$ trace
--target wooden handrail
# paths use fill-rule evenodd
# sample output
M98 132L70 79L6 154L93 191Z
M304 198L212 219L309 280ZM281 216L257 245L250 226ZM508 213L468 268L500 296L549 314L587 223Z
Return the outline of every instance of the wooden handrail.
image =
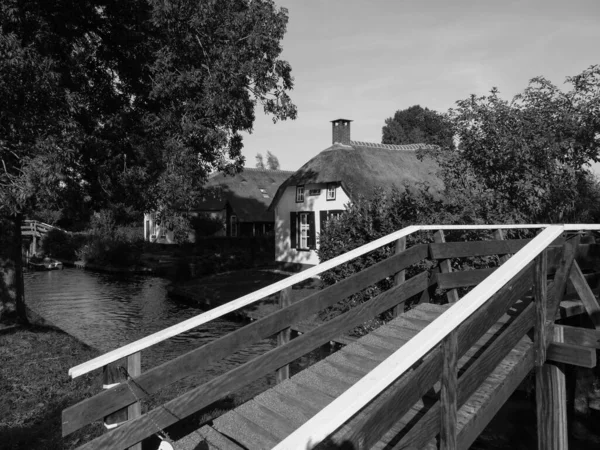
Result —
M475 230L498 229L525 229L546 228L550 225L542 224L509 224L507 225L435 225L409 226L327 261L254 292L241 297L211 310L119 348L69 369L69 375L73 378L80 376L163 341L263 299L268 296L306 280L372 251L419 231L434 230ZM578 225L565 225L560 229L569 230L600 230L600 225L582 224Z
M412 339L304 424L275 447L275 449L298 449L304 450L312 448L321 442L369 403L441 342L508 282L564 232L565 226L553 225L547 227L536 237L511 258L511 264L504 264L495 271L494 275L487 278L464 297L441 315Z

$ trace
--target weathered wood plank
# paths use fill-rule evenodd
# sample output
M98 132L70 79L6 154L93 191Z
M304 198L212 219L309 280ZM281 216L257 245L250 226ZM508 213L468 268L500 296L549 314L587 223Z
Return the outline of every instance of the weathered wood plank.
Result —
M203 447L199 446L203 443L208 446L209 450L215 448L221 450L244 450L244 449L220 433L210 426L205 425L194 433L176 442L176 446L177 450L195 450Z
M444 274L448 274L452 272L451 259L444 259L439 261L440 277ZM451 289L446 293L448 303L456 303L459 299L458 293L456 289ZM439 230L434 233L434 241L437 243L445 243L445 238L443 230ZM438 285L442 286L439 283L439 276L438 279ZM432 253L432 258L435 259L433 255Z
M548 340L546 337L547 307L547 254L544 250L535 260L535 269L533 282L534 286L533 292L534 296L536 314L534 332L535 356L536 366L542 366L546 360L546 352Z
M556 362L557 363L564 363L582 367L591 368L596 367L596 352L593 348L570 344L555 342L551 342L548 347L547 352L547 360Z
M252 422L268 432L279 440L284 438L297 428L288 420L280 415L253 400L250 400L237 407L235 412L244 417L249 421ZM212 421L218 430L225 421L232 420L229 412Z
M555 317L560 303L563 299L569 277L578 247L580 239L578 235L565 242L562 248L557 265L557 267L552 284L552 295L548 296L546 317ZM553 325L551 321L549 326Z
M498 268L488 268L484 269L480 269L448 273L441 273L437 276L438 286L443 289L453 289L461 287L465 287L478 285L482 281L494 272Z
M62 414L63 437L87 424L136 401L136 397L141 399L180 379L184 378L240 349L257 342L280 331L295 322L300 321L352 294L427 257L427 245L418 245L410 248L402 254L395 255L361 272L290 305L208 344L152 369L134 379L135 383L124 383L112 389L82 401L64 410Z
M577 262L575 261L572 266L569 278L581 300L594 326L597 330L600 329L600 306L591 288L587 282Z
M493 235L494 239L501 241L505 240L504 235L504 230L500 229L496 229L495 231L494 229ZM499 258L500 265L504 263L508 260L510 256L506 254Z
M530 239L520 239L518 240L501 240L479 241L465 242L437 243L429 244L429 248L430 256L434 259L444 259L464 257L483 256L511 254L516 253L528 243L532 240Z
M427 286L427 273L424 272L339 316L313 330L294 339L284 346L276 348L202 385L195 388L138 418L84 445L81 449L126 447L140 441L147 436L154 433L153 429L158 425L164 428L191 414L243 386L296 359L322 344L330 341L332 337L337 335L364 322L365 318L379 314L420 292ZM310 371L303 371L299 376Z
M138 377L141 373L141 352L137 352L127 357L127 370L129 377ZM128 420L132 420L141 416L141 403L138 401L128 406L128 412L127 416ZM129 450L141 450L142 448L141 443L138 443L133 446L129 447Z
M555 327L561 329L564 339L564 343L574 345L600 349L600 330L595 330L582 328L563 325L555 325Z
M396 243L395 250L395 254L400 254L406 250L406 237L401 237ZM394 277L394 284L397 285L402 284L405 280L405 276L406 274L405 270L400 270ZM393 308L392 313L393 317L398 317L402 313L403 309L400 305Z
M538 447L539 450L563 450L568 448L567 421L566 413L567 409L566 396L566 388L564 368L562 364L555 364L547 363L540 367L536 367L536 404ZM554 331L553 339L560 341L560 331L557 327Z
M292 304L291 292L292 288L289 287L279 292L279 305L282 310ZM291 335L291 330L289 326L280 331L277 336L277 345L280 346L284 345L290 341ZM276 383L280 383L285 380L289 378L290 374L290 370L289 365L286 365L276 370Z
M446 337L442 343L443 362L442 367L442 375L440 399L440 418L441 422L440 433L440 450L455 450L457 447L457 374L458 370L457 365L457 332L453 331Z
M235 420L219 420L223 417L216 419L213 423L213 428L227 437L249 449L269 449L274 447L280 440L268 431L233 410L228 413L230 418L235 416Z

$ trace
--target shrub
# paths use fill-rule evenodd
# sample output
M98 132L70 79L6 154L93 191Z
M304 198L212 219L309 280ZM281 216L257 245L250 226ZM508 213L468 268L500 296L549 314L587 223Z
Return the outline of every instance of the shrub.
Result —
M51 229L42 240L41 244L43 253L51 257L68 260L74 260L76 257L76 253L87 240L87 235L79 233L66 233L57 229Z

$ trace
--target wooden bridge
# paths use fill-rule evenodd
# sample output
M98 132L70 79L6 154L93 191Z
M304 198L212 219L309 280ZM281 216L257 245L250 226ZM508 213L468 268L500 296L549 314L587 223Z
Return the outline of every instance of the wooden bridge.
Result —
M27 257L30 257L36 254L40 240L52 229L58 229L62 231L66 231L56 227L39 221L26 219L22 221L21 226L21 234L23 238L31 240L28 251Z
M139 449L142 440L274 371L278 384L242 405L204 424L201 428L172 445L177 449L298 449L327 448L360 449L467 449L529 372L535 370L538 449L567 449L567 431L564 364L594 367L600 340L600 308L594 292L600 273L600 244L581 242L584 230L600 230L598 225L499 225L491 226L411 226L210 311L70 369L69 374L74 378L127 357L129 379L62 411L63 436L97 420L122 414L124 422L79 449ZM143 349L278 292L282 309L175 359L141 373L140 353ZM277 347L143 414L139 400L245 347L276 334ZM389 257L337 283L291 304L291 286L384 246L394 246ZM288 364L385 311L392 311L392 320L290 378ZM293 325L386 278L393 279L393 286L372 299L292 339ZM483 230L494 235L493 241L445 242L445 230ZM477 270L453 271L459 258L492 257L498 264ZM533 239L502 239L504 229L533 229L539 231ZM559 319L587 314L594 329L562 325ZM406 237L433 233L434 243L406 246ZM437 288L446 290L447 303L442 305L429 303ZM427 260L434 264L433 269L408 277Z

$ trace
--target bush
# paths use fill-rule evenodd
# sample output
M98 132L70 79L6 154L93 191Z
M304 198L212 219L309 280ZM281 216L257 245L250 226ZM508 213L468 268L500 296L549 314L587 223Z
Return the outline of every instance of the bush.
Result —
M197 239L203 237L213 236L220 231L224 229L224 224L222 219L209 216L210 215L202 214L197 216L190 219L190 224L194 232Z
M66 233L57 229L51 229L42 240L41 244L43 253L48 256L61 259L70 260L76 260L76 252L84 245L88 238L87 235L79 233Z

